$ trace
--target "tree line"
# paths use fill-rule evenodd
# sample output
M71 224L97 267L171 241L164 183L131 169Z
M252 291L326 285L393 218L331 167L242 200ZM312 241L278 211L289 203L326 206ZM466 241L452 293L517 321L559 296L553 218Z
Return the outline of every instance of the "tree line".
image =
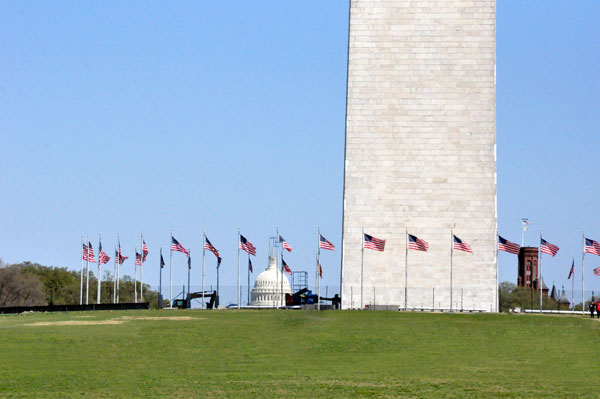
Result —
M79 304L80 296L80 272L69 270L65 267L46 266L26 261L18 264L6 264L0 258L0 307ZM134 302L134 282L130 276L125 275L121 279L119 293L120 302ZM105 271L101 281L101 303L111 303L113 299L113 276L109 271ZM150 302L150 307L157 307L158 292L151 289L150 285L144 283L144 302ZM96 303L97 295L97 277L90 270L90 289L89 293L90 303ZM140 292L140 285L138 281L138 300ZM84 275L84 285L86 276Z

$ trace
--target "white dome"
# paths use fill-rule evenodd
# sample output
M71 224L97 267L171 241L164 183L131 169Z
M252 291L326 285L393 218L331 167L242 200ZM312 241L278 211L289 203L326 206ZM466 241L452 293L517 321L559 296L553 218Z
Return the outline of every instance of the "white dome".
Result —
M270 255L269 260L269 264L266 270L261 273L257 276L254 287L251 291L251 299L250 306L271 307L285 305L285 294L291 294L290 284L288 279L278 268L276 258Z

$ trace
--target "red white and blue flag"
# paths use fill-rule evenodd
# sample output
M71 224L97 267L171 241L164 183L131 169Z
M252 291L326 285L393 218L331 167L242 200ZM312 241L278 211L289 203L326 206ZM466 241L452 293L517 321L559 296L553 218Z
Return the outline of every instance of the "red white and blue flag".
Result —
M319 244L319 248L328 250L335 251L335 246L323 236L320 234Z
M149 251L144 239L142 241L142 263L146 261L147 256L149 252Z
M174 251L180 252L184 253L187 256L189 256L189 251L185 248L173 237L172 238L171 250Z
M557 253L559 251L559 247L548 242L542 238L541 237L540 250L543 254L544 253L551 255L554 257Z
M574 272L574 261L573 259L572 266L569 273L568 278L569 279L573 276Z
M594 269L593 270L594 275L599 276L600 276L600 267L598 267Z
M88 258L87 260L91 263L96 263L95 256L92 246L91 242L88 242Z
M135 264L141 266L142 264L142 257L136 250L135 256L136 254L136 260Z
M367 234L362 234L364 235L364 239L363 244L365 249L370 249L383 252L385 247L386 240L376 238L372 236Z
M279 236L279 240L282 244L284 249L285 249L289 252L293 251L292 250L292 248L286 240L280 235Z
M204 249L207 250L211 251L218 259L219 257L219 253L217 249L213 246L209 239L205 236L205 240Z
M318 273L320 278L324 277L323 276L323 272L322 267L319 263L318 265Z
M473 253L471 248L468 244L464 242L459 238L455 235L453 235L453 249L470 253Z
M498 235L498 250L507 252L518 255L520 251L520 245L517 244L509 241Z
M240 238L239 247L246 252L251 255L256 256L256 248L251 242L247 240L244 236L240 235Z
M120 245L120 242L118 245L118 252L116 255L118 256L116 256L119 263L119 264L123 264L125 260L129 259L128 258L127 256L123 256L122 253Z
M599 243L594 240L590 240L592 239L585 238L585 240L584 253L588 253L600 256L600 243Z
M99 244L99 263L100 265L108 263L111 258L103 251L101 241Z
M84 260L88 260L88 248L86 244L84 243L83 242L82 255L82 259Z
M283 272L289 275L292 275L292 271L291 269L283 259L282 257L282 272Z
M416 236L409 234L408 235L408 249L423 251L428 251L429 245L427 242L421 239Z
M248 258L248 268L251 273L253 273L253 266L250 258Z

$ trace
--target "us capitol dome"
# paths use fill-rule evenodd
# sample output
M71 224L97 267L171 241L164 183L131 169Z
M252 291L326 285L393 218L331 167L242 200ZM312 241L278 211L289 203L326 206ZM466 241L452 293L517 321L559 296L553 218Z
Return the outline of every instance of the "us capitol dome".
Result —
M250 306L263 307L285 306L285 294L291 294L290 284L288 278L278 269L276 257L273 254L269 256L269 263L267 269L257 276L254 287L251 291L251 299Z

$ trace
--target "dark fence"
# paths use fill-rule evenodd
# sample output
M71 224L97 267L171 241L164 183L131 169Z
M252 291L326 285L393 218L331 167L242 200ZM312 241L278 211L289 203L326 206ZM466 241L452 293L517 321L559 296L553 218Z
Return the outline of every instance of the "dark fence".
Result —
M130 303L108 304L69 305L60 305L38 306L24 306L6 307L0 308L0 314L10 314L28 312L53 312L76 311L112 310L142 310L149 309L149 302L143 303Z

